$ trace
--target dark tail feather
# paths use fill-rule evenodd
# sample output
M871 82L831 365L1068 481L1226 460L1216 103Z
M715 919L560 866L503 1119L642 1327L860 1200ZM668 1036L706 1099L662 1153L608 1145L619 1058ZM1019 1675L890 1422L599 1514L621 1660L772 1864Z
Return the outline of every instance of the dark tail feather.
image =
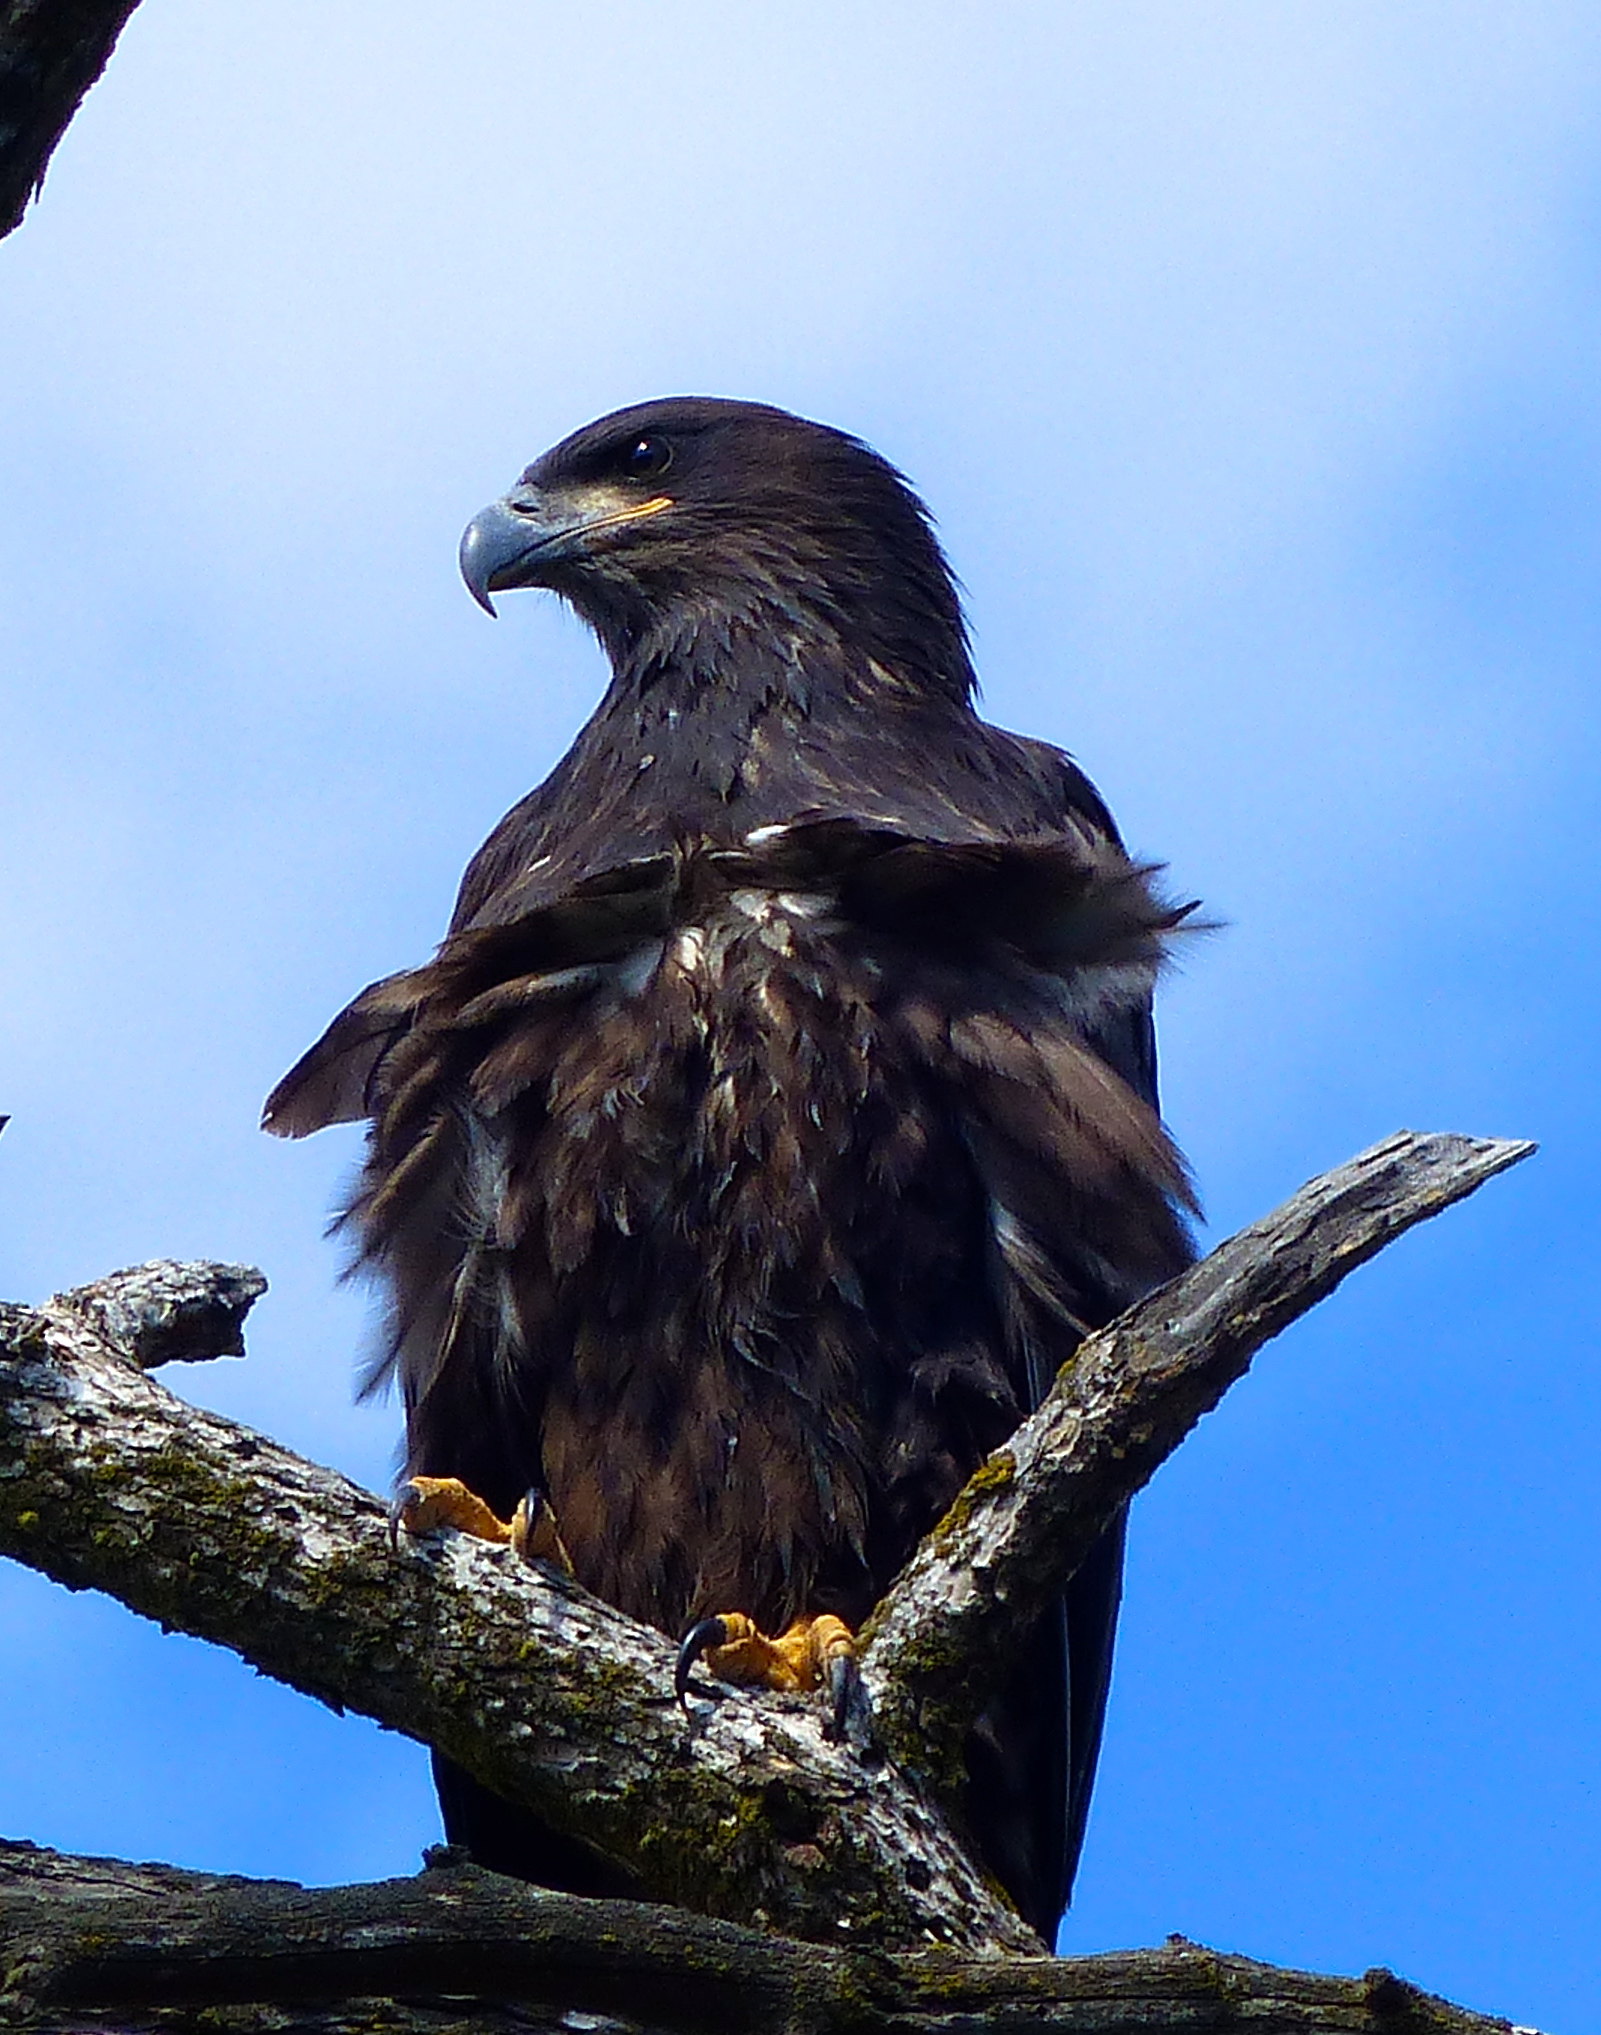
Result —
M1124 1556L1126 1513L1106 1531L1069 1585L1059 1609L1045 1615L1029 1636L1014 1668L967 1739L966 1822L975 1846L1031 1927L1051 1946L1071 1892L1084 1835L1106 1709Z
M1104 1727L1124 1569L1127 1519L1126 1509L1101 1537L1069 1585L1065 1596L1069 1697L1067 1817L1061 1907L1068 1906L1083 1840Z
M432 1753L433 1775L448 1843L464 1848L480 1867L547 1888L597 1898L640 1899L640 1886L624 1869L572 1839L551 1831L532 1814L492 1793L451 1760L436 1751Z

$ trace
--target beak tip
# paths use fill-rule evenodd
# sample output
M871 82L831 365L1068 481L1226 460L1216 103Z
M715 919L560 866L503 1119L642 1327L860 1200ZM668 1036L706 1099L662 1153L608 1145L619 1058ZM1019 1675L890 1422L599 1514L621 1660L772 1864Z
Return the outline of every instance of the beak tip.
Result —
M550 584L543 570L543 562L561 550L553 541L568 533L540 514L540 504L523 490L516 504L504 499L482 510L468 525L460 542L459 563L462 578L475 601L489 616L497 615L491 594L517 587Z
M490 594L490 585L505 548L504 542L497 544L493 540L496 533L485 527L492 512L484 512L469 524L461 539L458 561L462 579L475 602L492 617L497 616Z

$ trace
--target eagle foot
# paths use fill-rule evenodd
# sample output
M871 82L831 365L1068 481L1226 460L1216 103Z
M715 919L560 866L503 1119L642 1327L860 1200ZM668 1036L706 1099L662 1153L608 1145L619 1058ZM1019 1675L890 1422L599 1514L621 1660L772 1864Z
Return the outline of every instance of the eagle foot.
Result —
M675 1666L674 1687L680 1702L687 1700L692 1671L700 1659L719 1680L789 1692L804 1692L826 1687L830 1708L828 1736L842 1739L860 1686L854 1635L842 1620L831 1614L799 1619L777 1638L763 1634L748 1615L734 1611L703 1619L692 1627L682 1641Z
M508 1545L525 1560L552 1563L570 1575L574 1569L548 1501L537 1487L531 1487L519 1503L510 1521L502 1521L487 1504L457 1478L417 1476L402 1483L389 1510L391 1548L397 1547L400 1529L416 1536L446 1527L498 1545Z

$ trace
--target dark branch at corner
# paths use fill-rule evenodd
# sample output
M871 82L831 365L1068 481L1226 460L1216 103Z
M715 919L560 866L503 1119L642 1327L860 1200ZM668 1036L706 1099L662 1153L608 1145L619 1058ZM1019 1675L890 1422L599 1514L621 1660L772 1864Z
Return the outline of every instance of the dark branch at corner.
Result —
M1039 2035L1171 2035L1240 2025L1292 2035L1512 2034L1506 2022L1464 2012L1381 1970L1345 1980L1280 1969L1173 1938L1159 1949L1077 1958L968 1959L929 1950L890 1956L867 1944L806 1945L660 1906L552 1895L470 1868L428 1870L413 1879L326 1889L205 1875L0 1844L0 2026L42 2035L79 2035L86 2027L274 2035L291 2024L305 2035L349 2035L381 2026L395 2035L439 2035L469 2027L483 2035L553 2035L578 2028L642 2035L955 2035L958 2030L1027 2028Z
M29 202L41 186L49 160L87 92L101 74L138 0L0 0L0 238L20 224Z
M1118 1511L1247 1369L1259 1349L1398 1235L1454 1204L1537 1149L1530 1142L1399 1132L1307 1185L1272 1214L1228 1239L1197 1265L1085 1341L1040 1408L976 1475L874 1612L864 1665L888 1742L898 1755L935 1773L944 1768L1002 1676L1012 1643L1052 1603Z

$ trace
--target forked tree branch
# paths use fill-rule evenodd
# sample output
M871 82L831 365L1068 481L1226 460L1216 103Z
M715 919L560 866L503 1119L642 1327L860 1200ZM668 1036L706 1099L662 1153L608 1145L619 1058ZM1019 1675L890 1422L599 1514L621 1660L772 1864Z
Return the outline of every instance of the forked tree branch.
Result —
M1528 1145L1401 1134L1319 1181L1088 1343L1043 1408L978 1475L884 1602L866 1660L896 1763L825 1742L811 1702L742 1693L683 1712L672 1699L671 1645L554 1574L455 1535L391 1547L384 1505L369 1493L221 1417L185 1405L135 1366L230 1347L259 1275L224 1267L147 1267L35 1309L0 1308L0 1548L70 1586L102 1588L147 1616L230 1647L275 1678L440 1747L490 1786L625 1868L646 1896L822 1942L865 1940L890 1950L936 1942L969 1953L1039 1948L974 1868L933 1799L952 1732L982 1699L988 1662L1061 1584L1098 1531L1247 1365L1254 1350L1390 1239L1529 1153Z
M41 187L49 159L84 97L103 70L138 0L0 0L0 238L19 225L29 202Z

